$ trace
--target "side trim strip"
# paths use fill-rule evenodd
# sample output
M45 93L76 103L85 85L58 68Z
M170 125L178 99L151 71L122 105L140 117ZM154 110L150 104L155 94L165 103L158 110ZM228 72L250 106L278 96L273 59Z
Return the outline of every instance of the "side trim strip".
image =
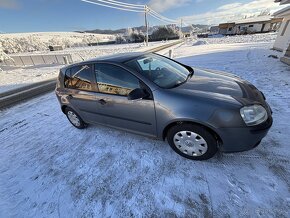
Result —
M152 125L152 124L147 122L134 120L132 119L124 118L116 116L104 114L102 113L93 112L85 110L80 110L87 113L95 114L107 117L118 119L129 121L138 123L148 125Z

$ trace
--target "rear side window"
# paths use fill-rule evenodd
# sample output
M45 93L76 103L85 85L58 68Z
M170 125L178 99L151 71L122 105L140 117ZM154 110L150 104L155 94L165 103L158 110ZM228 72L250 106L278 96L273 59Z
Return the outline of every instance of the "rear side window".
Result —
M92 66L90 65L79 65L81 66L76 66L71 68L66 71L65 77L64 84L66 88L70 88L75 89L87 91L92 91L92 81L94 80L93 77Z
M134 76L129 72L122 68L114 65L106 64L95 64L95 73L96 75L98 88L101 93L104 93L116 95L127 96L133 89L140 88L140 86L139 79Z

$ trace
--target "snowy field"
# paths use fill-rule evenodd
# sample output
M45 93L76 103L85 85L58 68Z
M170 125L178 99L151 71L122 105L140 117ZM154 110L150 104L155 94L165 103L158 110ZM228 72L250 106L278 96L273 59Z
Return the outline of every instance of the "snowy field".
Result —
M4 50L8 51L10 53L30 52L37 51L47 51L49 45L61 45L64 47L74 47L84 45L90 43L112 41L116 40L114 35L104 34L82 33L72 32L33 32L31 33L22 33L4 34L0 34L0 47L2 46Z
M219 44L192 46L192 42L175 48L175 57L183 63L197 67L228 71L250 81L264 92L273 110L274 124L267 136L258 147L253 150L241 153L216 155L213 159L202 162L195 162L182 158L173 152L167 143L100 126L90 126L87 130L74 129L61 112L53 92L6 110L0 112L0 192L0 217L126 217L130 216L175 217L290 217L290 161L289 138L290 126L290 67L273 58L268 58L270 54L279 55L281 54L270 50L273 42L262 42L260 43Z

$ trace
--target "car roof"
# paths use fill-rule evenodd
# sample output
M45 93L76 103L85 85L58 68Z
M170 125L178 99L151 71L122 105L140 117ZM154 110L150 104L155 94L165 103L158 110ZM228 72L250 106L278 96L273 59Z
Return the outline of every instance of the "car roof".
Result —
M112 62L123 63L134 59L147 53L145 52L128 52L126 53L122 53L110 55L100 57L91 59L86 62L101 61L105 61Z
M118 63L124 63L131 60L135 59L146 54L150 53L151 52L129 52L125 53L122 53L110 55L103 56L91 59L68 65L62 68L62 71L66 71L66 69L79 65L84 64L89 64L93 62L99 62Z

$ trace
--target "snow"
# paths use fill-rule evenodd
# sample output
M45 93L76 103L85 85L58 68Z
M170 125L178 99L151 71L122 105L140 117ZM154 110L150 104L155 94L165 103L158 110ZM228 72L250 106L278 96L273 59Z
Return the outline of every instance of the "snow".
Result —
M12 59L4 52L2 47L1 46L0 44L0 63L3 61L8 60Z
M2 48L10 53L28 52L37 51L43 51L48 50L48 45L60 45L64 47L71 47L82 46L86 44L91 43L110 41L114 41L115 37L114 35L100 34L83 33L71 32L37 32L33 33L24 33L4 34L0 34L0 47L2 43Z
M0 71L1 78L0 83L0 93L15 89L24 86L29 85L33 83L42 81L54 78L56 78L59 72L59 70L62 65L54 65L50 66L48 65L44 65L40 67L35 67L31 66L20 68L22 67L1 67L2 71Z
M203 45L208 44L208 42L204 40L199 40L195 42L194 41L193 46Z
M204 39L207 43L212 44L221 44L240 43L247 43L266 42L270 42L274 43L275 40L277 36L277 34L275 31L274 33L272 32L273 33L257 34L239 35L229 36L225 36L221 37L221 35L214 35L211 37Z
M257 43L212 44L192 46L192 42L176 47L174 53L177 60L199 68L208 68L230 72L250 81L264 92L273 110L274 123L269 133L258 147L250 151L232 154L218 154L211 160L200 162L191 161L179 156L164 142L100 126L90 126L86 130L74 129L61 112L54 93L47 94L0 112L0 188L0 217L121 217L136 216L175 217L289 217L290 199L289 161L290 103L290 67L268 56L272 54L280 56L281 54L271 50L272 42Z

